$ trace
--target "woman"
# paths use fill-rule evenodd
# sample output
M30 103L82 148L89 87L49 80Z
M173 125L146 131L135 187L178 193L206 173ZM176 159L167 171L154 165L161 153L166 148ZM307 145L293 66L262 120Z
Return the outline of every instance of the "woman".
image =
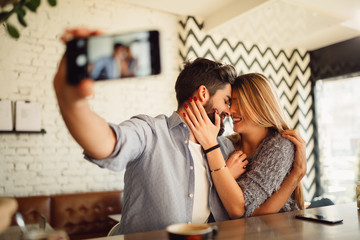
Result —
M230 137L233 141L237 151L225 163L216 139L220 124L220 118L215 108L215 126L211 123L201 103L194 101L190 102L192 109L186 107L187 113L185 119L205 151L214 184L221 200L230 217L234 218L262 214L257 211L262 204L279 189L281 184L290 172L294 158L295 148L291 142L280 135L284 132L289 133L289 128L286 122L277 96L268 79L260 74L253 73L238 76L232 87L232 104L230 110L232 115L234 135ZM304 202L301 184L299 184L290 198L286 199L278 210L285 211L304 209ZM235 169L232 165L243 167L242 171Z

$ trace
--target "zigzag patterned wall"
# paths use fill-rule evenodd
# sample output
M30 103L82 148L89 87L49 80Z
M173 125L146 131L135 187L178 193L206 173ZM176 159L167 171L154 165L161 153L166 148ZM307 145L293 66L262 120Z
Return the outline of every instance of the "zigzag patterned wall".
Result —
M203 57L234 65L238 73L257 72L263 73L267 77L272 80L276 87L282 103L290 120L291 125L298 131L307 143L307 150L308 170L306 175L303 180L303 184L305 189L305 200L311 200L317 193L317 182L316 178L317 166L315 161L314 136L312 91L310 78L311 72L309 67L310 57L308 52L296 49L288 51L282 50L275 50L267 47L263 48L256 45L247 45L240 41L236 41L222 38L218 36L208 35L203 30L203 23L199 23L195 17L187 17L179 21L179 41L180 51L179 66L182 66L183 61L199 57Z

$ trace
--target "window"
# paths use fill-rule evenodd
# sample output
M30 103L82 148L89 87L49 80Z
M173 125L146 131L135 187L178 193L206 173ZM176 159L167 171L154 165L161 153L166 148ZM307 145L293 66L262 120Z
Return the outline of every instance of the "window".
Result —
M324 197L328 197L336 204L355 201L355 182L360 179L360 76L346 78L321 80L316 81L315 90L315 106L318 135L320 170L320 182Z

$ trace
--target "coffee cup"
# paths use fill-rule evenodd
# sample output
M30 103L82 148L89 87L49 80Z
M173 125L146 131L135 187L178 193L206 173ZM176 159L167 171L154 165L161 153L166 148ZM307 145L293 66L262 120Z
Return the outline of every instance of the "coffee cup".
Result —
M191 224L179 223L181 224L177 224L169 225L166 229L170 240L191 240L195 239L200 240L209 240L214 239L214 238L217 234L218 230L216 226L212 226L207 224Z

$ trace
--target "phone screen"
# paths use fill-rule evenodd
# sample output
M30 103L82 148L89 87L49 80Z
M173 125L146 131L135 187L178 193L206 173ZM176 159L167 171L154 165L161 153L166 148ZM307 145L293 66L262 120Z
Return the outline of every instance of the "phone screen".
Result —
M340 223L344 220L340 219L338 219L327 217L320 215L305 213L304 214L300 214L295 216L296 218L301 219L314 221L318 222L334 224L336 223Z
M113 35L94 36L87 38L77 38L72 40L67 43L67 81L71 84L75 85L85 78L91 78L95 80L102 80L117 79L133 77L141 77L159 74L161 71L160 56L159 31L138 31Z

